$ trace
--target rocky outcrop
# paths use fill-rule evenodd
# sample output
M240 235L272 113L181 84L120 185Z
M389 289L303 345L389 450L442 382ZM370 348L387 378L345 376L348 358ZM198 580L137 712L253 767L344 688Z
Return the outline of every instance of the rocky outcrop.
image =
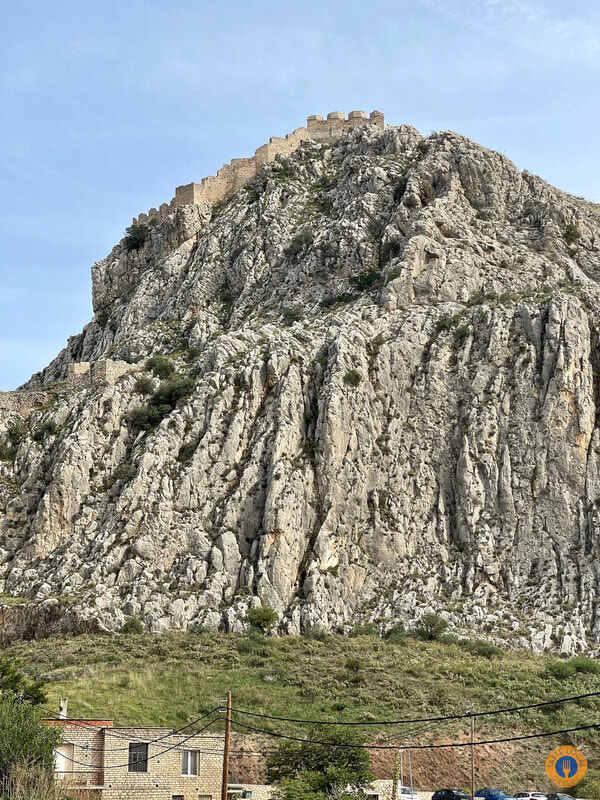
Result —
M240 629L248 605L267 604L278 611L280 631L296 632L316 626L338 630L371 620L383 628L411 623L426 610L443 613L455 630L476 630L500 642L567 652L598 647L600 483L598 312L600 305L600 209L517 170L509 160L449 131L423 138L412 127L358 129L334 144L304 143L290 158L279 157L221 207L183 206L156 222L142 248L128 253L122 243L93 267L95 318L28 387L32 390L66 378L70 364L114 358L142 368L147 356L164 353L194 388L148 431L135 426L130 413L147 402L136 374L73 392L29 417L27 430L0 469L0 498L0 575L5 593L28 595L31 609L56 596L68 599L70 625L115 630L133 615L154 631L193 627ZM0 410L0 437L15 421Z

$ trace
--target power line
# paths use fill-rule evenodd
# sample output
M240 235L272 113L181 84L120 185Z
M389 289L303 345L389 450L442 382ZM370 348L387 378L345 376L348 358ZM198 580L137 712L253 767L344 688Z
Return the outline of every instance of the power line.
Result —
M281 717L233 708L234 713L270 720L300 724L336 726L373 726L396 725L427 722L439 722L450 720L467 719L473 717L481 717L516 712L576 701L587 698L599 696L600 692L591 692L584 694L509 708L505 708L479 712L449 715L434 717L391 720L345 721L323 720L315 720Z
M260 733L274 737L298 742L323 745L347 749L388 750L397 750L399 745L371 745L344 743L332 741L310 739L291 736L278 732L248 726L236 720L231 720L234 724L256 733ZM506 738L476 741L472 745L494 744L538 738L592 729L600 728L600 723L566 729L557 730ZM471 742L457 742L445 744L411 745L403 745L402 748L415 750L468 747L472 746Z
M445 729L459 721L453 719L442 722L428 722L417 725L413 725L408 728L396 733L397 734L378 740L385 742L402 741L406 741L408 737L412 736L416 733L421 733L427 729L427 732L440 731L440 729Z
M107 727L103 728L87 724L80 720L72 720L68 718L53 717L52 719L59 721L62 720L68 724L91 729L97 731L103 730L106 735L129 740L133 739L148 744L153 744L180 734L183 731L188 729L199 722L205 719L210 715L218 711L218 707L215 708L182 727L164 735L151 740L132 735L120 734ZM77 748L88 751L109 752L113 752L127 750L128 746L116 748L98 748L86 745L81 745L73 743Z
M182 742L175 744L145 759L146 762L158 757L165 753L179 748L180 745L198 735L208 728L215 722L217 718L213 718L208 724L198 731L195 732L186 737ZM105 771L108 769L115 769L129 766L129 762L123 764L103 766L100 768L87 770L87 772L96 772L100 770ZM90 767L90 765L71 758L65 754L61 754L65 759L74 764L86 767ZM147 744L151 744L149 741Z

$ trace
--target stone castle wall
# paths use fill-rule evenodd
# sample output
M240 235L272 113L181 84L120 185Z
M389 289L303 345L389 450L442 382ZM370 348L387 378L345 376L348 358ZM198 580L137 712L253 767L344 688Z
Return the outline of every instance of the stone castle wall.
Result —
M212 205L220 202L254 178L264 164L271 162L279 155L289 155L295 151L304 140L315 140L321 142L333 141L349 131L367 125L372 125L384 129L384 114L379 111L373 111L368 118L364 111L351 111L346 119L344 112L338 111L327 114L327 120L318 115L308 116L306 126L297 129L283 137L271 137L268 143L257 149L252 157L235 159L225 165L213 176L206 177L199 183L192 183L176 187L174 198L168 204L164 203L158 208L153 208L146 214L141 214L133 219L133 223L145 223L154 218L163 218L178 206L206 202Z
M102 360L92 362L76 362L68 365L67 382L68 387L73 389L82 388L89 386L95 387L102 382L106 383L113 384L122 376L140 369L138 365L129 363L124 361Z
M3 410L15 412L26 418L33 412L47 404L53 398L49 393L42 391L21 391L19 392L0 392L0 410Z
M25 418L54 399L58 396L88 388L95 388L103 383L114 384L122 376L139 370L141 366L123 361L101 360L94 362L77 362L69 364L65 382L52 387L51 391L36 390L32 391L26 391L0 392L0 410L12 411L18 413Z

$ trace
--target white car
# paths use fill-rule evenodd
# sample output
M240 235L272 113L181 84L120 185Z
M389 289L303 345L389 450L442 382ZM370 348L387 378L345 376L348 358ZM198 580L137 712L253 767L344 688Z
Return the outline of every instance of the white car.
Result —
M518 792L513 796L518 800L547 800L547 796L545 793L532 791L530 792Z

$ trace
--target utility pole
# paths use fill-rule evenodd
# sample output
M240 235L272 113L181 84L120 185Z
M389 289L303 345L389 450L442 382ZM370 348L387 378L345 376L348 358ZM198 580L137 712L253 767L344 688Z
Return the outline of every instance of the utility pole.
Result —
M472 707L471 709L470 723L471 741L471 796L472 800L475 800L474 785L474 717L472 713Z
M222 783L221 800L227 800L228 788L229 764L230 739L231 727L231 714L232 708L231 691L228 691L227 696L227 701L225 723L225 734L224 743L223 762Z
M394 770L392 788L392 793L391 800L397 800L398 796L398 781L400 777L400 768L401 752L402 751L398 750L395 757L394 766Z

